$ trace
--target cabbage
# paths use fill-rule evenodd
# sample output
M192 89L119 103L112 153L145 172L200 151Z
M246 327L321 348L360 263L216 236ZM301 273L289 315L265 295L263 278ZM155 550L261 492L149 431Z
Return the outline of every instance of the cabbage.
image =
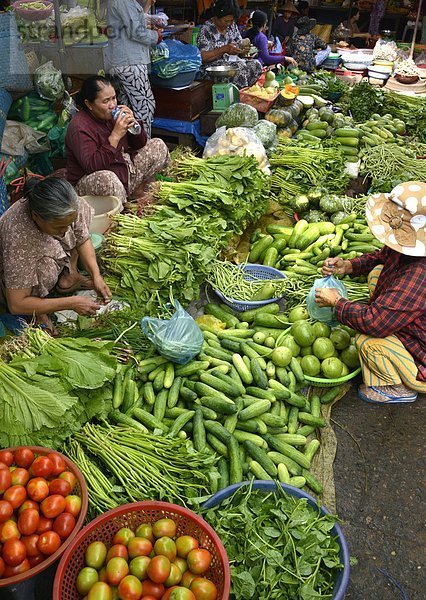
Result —
M265 148L267 148L274 144L276 135L277 128L275 124L269 121L265 120L260 120L253 128L253 130L261 141Z
M216 122L216 128L224 126L227 128L238 127L240 126L245 127L254 127L258 121L258 114L255 108L246 104L241 103L237 103L229 106L219 117Z

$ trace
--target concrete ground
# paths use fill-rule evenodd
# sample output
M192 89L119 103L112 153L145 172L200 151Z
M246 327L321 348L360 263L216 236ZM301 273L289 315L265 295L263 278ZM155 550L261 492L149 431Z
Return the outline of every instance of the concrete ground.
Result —
M425 486L424 465L425 450L424 433L425 395L412 404L381 406L369 404L357 398L355 383L345 397L333 407L332 416L333 425L338 441L338 446L334 467L337 507L351 555L357 559L358 564L352 567L350 581L345 600L424 600L426 596L426 539L424 526L426 514L424 499ZM380 568L393 578L394 583L381 572Z

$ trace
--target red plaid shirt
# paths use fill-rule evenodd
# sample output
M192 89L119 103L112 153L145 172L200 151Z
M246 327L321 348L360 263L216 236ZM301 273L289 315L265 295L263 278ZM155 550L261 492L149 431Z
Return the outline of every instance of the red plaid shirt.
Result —
M385 246L381 250L361 256L352 260L353 276L369 273L375 265L384 264L373 295L368 305L343 299L338 300L336 307L336 316L340 322L365 334L380 338L395 334L413 358L418 368L417 380L426 381L426 258L405 256Z

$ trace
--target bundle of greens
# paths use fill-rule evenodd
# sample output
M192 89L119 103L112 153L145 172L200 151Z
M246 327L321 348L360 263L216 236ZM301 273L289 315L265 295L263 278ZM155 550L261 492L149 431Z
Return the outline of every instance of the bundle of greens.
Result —
M309 77L307 81L307 85L309 86L309 83L321 85L321 95L326 98L331 94L343 93L349 89L349 85L337 77L334 73L324 70L319 70Z
M352 116L357 123L365 122L370 118L372 114L379 113L383 113L382 109L384 102L384 91L375 87L364 81L357 84L351 89L349 100L349 110Z
M410 96L391 91L387 91L384 96L383 108L382 112L391 114L395 118L403 120L406 124L408 134L417 137L419 141L426 143L426 100L425 96L415 95Z
M417 155L426 155L426 145L411 145L403 147L397 144L381 144L364 150L361 167L361 172L366 176L372 178L372 186L371 191L390 192L395 186L404 181L426 181L426 167L424 159L417 159Z

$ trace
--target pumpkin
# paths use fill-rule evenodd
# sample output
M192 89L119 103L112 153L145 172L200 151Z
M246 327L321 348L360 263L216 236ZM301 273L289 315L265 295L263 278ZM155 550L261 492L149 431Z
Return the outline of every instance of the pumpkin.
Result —
M265 114L265 119L275 124L279 127L285 127L289 125L293 117L289 111L285 109L272 109Z

